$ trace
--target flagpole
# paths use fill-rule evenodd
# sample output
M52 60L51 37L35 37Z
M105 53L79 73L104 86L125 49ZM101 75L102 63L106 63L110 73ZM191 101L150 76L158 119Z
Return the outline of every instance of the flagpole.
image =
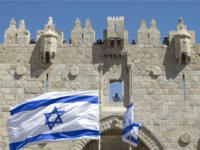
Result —
M132 150L131 145L131 132L130 130L129 139L129 150ZM131 98L131 102L130 103L132 102L132 96Z
M131 150L131 133L129 136L129 150Z
M101 146L100 142L101 140L101 134L100 137L98 141L98 150L100 150ZM99 117L99 130L100 128L100 115ZM98 99L99 108L100 110L100 104ZM101 97L100 96L100 98L101 98Z
M98 150L100 150L101 145L100 144L100 140L102 139L99 139L98 145L99 143Z

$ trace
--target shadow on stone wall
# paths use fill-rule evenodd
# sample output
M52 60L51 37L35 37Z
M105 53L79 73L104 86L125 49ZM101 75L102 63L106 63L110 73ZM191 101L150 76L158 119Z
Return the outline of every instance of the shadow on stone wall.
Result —
M200 140L199 138L197 145L197 150L200 150Z
M165 71L166 77L167 80L174 79L179 75L179 73L187 66L184 64L178 64L178 62L175 58L175 52L173 46L174 46L172 40L166 50L166 51L163 63Z
M49 68L52 64L47 64L43 63L42 58L40 56L40 38L36 43L32 53L29 61L30 65L30 77L33 78L33 77L36 78L40 77L43 72Z
M182 142L181 139L182 138L179 138L178 143L180 147L187 147L188 146L188 142L187 144Z

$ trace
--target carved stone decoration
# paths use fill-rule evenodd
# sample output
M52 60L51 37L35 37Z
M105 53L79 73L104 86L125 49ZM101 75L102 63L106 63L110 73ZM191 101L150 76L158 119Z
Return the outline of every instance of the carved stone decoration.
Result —
M25 71L26 73L26 68L19 65L19 66L16 67L16 74L18 75L22 75L20 76L24 75Z
M141 140L143 144L144 143L146 145L147 149L152 150L165 150L164 146L162 144L159 140L160 139L156 138L154 134L148 129L143 125L142 126L138 132L137 136L138 140ZM123 116L111 116L100 120L100 131L102 136L104 135L103 133L107 131L109 131L109 129L121 129L122 131L123 123ZM89 142L93 140L85 139L87 140L78 140L73 143L70 147L71 150L86 150L89 148L87 147L86 147ZM114 124L113 123L113 119L116 118L118 119L118 122ZM102 146L102 150L104 145L101 141ZM94 150L98 149L96 147L92 147L94 148ZM120 142L121 140L121 132L120 134ZM138 149L142 149L141 147ZM138 142L141 143L140 141ZM110 147L109 149L111 149ZM144 150L146 150L145 148ZM116 134L115 135L116 137Z
M43 63L52 63L54 62L54 58L56 54L57 48L57 42L58 34L55 32L51 30L47 30L41 37L41 42L42 40L41 45L40 54L43 60Z
M153 67L152 70L153 75L155 76L159 76L161 73L161 68L157 67Z
M191 37L190 33L188 33L186 25L183 24L183 20L181 17L179 20L179 25L177 25L177 30L175 35L174 35L175 51L175 58L178 59L179 64L183 63L187 64L191 59Z
M191 135L188 133L183 133L181 136L181 140L182 142L187 144L188 143L189 143L191 139Z
M79 68L75 66L74 66L70 68L70 72L72 76L77 76L79 73Z
M114 118L113 121L113 123L118 123L119 119L118 121L118 118Z

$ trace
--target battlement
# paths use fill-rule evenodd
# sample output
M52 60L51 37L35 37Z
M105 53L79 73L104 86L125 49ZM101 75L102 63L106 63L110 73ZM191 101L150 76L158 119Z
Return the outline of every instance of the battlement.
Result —
M128 145L121 139L123 123L123 116L132 99L134 103L134 117L142 126L138 133L139 146L131 149L156 150L193 150L200 149L199 133L200 107L200 45L195 45L195 31L187 31L187 26L183 24L183 18L179 19L178 25L174 24L174 31L169 31L168 35L161 44L160 32L157 28L155 18L150 23L141 18L141 23L138 22L137 41L133 40L131 44L128 44L128 31L124 29L124 17L107 17L107 28L103 33L103 40L98 40L95 44L95 33L89 19L85 20L84 26L81 26L81 20L74 18L75 23L71 33L69 45L63 38L63 30L55 30L55 24L53 24L53 18L49 17L42 30L37 30L36 37L36 41L30 39L30 33L25 27L25 21L21 20L17 29L15 19L11 20L9 27L5 32L4 40L4 44L0 44L0 142L1 146L0 150L8 150L9 146L7 120L10 115L10 111L9 107L20 102L37 96L46 92L61 92L84 91L91 91L98 90L98 100L101 136L101 150L123 150L128 149ZM94 150L98 149L98 140L79 140L55 143L35 145L23 149L25 150L46 150L50 149L63 150ZM54 132L45 129L45 115L41 115L39 119L44 127L45 134ZM112 99L116 99L116 92L121 100L111 101ZM86 108L80 107L83 116ZM89 102L93 103L91 98L85 97ZM77 133L74 137L75 138L82 134ZM91 134L96 133L92 128ZM23 126L23 123L19 122L19 126ZM62 103L56 103L53 105L59 105ZM72 111L70 111L63 114L66 115ZM31 125L26 127L28 131ZM41 110L38 108L35 112ZM74 126L70 127L74 130Z
M116 19L114 15L113 17L109 16L111 17L107 17L107 21L112 20L118 21L116 20L124 21L124 16L121 17L121 16L118 17L117 15Z

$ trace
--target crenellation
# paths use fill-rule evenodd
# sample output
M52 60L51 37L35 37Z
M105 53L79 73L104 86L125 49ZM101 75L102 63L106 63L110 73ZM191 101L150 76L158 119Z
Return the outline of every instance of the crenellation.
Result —
M37 30L36 37L37 35L36 43L29 44L30 40L30 32L25 28L25 24L22 19L17 30L15 19L11 20L9 28L5 31L4 40L4 44L0 44L0 133L0 137L4 140L1 146L2 150L8 149L8 134L6 126L7 119L9 116L9 107L22 101L36 96L46 92L46 83L48 80L48 92L63 92L95 90L99 90L99 102L101 134L103 138L109 138L112 134L112 141L117 140L119 149L124 149L126 145L117 133L121 133L124 114L132 96L134 104L134 118L143 125L138 134L139 145L137 149L153 149L153 147L160 150L183 149L185 135L190 135L191 139L188 144L184 149L199 149L198 140L199 127L200 89L200 45L195 45L195 31L187 31L187 27L180 18L175 31L169 31L168 37L169 45L163 43L162 46L160 39L160 32L156 26L156 21L152 19L149 30L146 27L146 23L143 18L140 24L140 27L137 32L137 42L134 44L128 44L128 30L124 30L124 17L107 17L107 29L103 31L103 43L95 43L95 31L92 29L91 22L88 18L83 29L79 18L75 22L75 27L71 31L70 44L63 42L63 30L55 30L55 24L53 24L53 20L50 16L43 30ZM31 146L22 148L31 150L44 148L65 149L80 149L87 150L95 140L90 140L82 141L78 140L73 142L48 143L44 146L40 145ZM110 83L117 82L121 83L121 88L122 102L110 102L110 90ZM116 145L103 140L101 149L116 149ZM43 61L48 51L51 62ZM182 62L184 56L188 61ZM185 56L179 55L186 52ZM182 46L183 42L185 42L184 48ZM49 45L47 47L47 41L49 41Z

